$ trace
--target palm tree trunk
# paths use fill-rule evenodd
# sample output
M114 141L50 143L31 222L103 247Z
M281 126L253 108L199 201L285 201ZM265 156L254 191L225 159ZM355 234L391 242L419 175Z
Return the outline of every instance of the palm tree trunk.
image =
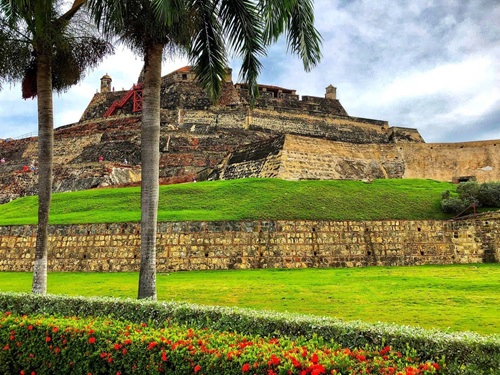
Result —
M50 208L52 185L53 155L53 118L52 85L51 58L47 55L41 54L37 57L37 84L38 130L38 163L39 167L38 186L38 224L34 265L32 291L34 293L45 294L47 290L47 265L48 243L48 225Z
M141 187L141 256L138 298L148 298L156 300L157 296L156 289L156 250L157 216L159 193L159 150L160 128L160 99L161 77L161 65L164 45L156 44L147 48L145 55L143 99L141 141L142 182Z

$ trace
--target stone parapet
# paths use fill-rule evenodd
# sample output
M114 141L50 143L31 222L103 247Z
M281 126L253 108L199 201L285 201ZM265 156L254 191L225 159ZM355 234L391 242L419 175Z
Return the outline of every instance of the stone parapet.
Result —
M496 262L500 261L500 215L498 212L464 220L450 221L404 221L400 220L380 221L270 221L208 222L171 222L158 224L157 267L158 272L187 270L271 268L279 268L388 266ZM138 271L140 259L140 225L135 222L114 224L59 225L50 227L48 266L50 271L106 272ZM31 271L33 266L36 232L36 226L0 226L0 271Z

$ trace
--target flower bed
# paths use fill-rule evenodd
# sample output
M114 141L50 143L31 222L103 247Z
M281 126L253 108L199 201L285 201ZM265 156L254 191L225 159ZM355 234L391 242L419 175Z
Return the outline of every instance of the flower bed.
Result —
M7 374L92 374L177 374L263 374L267 375L290 374L310 375L333 374L381 374L385 375L442 374L442 364L431 362L420 363L411 351L404 354L392 350L388 346L378 350L351 350L319 338L295 340L250 336L207 329L193 329L174 324L158 329L142 324L134 324L126 321L97 318L22 316L6 312L0 319L0 372Z
M30 293L0 293L0 311L8 311L20 315L58 315L88 317L105 317L117 320L125 320L136 323L147 322L150 327L161 328L167 323L182 325L200 329L210 327L214 330L236 332L250 336L272 336L282 338L286 337L293 340L321 338L328 342L332 341L346 348L381 348L388 345L395 351L404 352L409 348L414 349L417 357L425 361L438 361L444 358L448 375L496 375L500 366L500 337L496 335L483 336L469 332L446 332L382 323L371 324L359 321L348 322L332 318L246 309L209 306L172 302L156 302L145 300L132 300L112 298L92 298L49 295L44 296Z

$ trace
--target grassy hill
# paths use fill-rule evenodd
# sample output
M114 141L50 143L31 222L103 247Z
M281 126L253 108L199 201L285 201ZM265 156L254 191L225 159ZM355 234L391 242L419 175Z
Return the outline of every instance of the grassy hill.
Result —
M212 181L161 186L158 217L159 221L202 221L267 219L272 220L376 220L399 219L419 220L428 219L445 219L451 217L440 211L441 194L446 190L455 191L455 184L430 180L401 179L379 180L369 183L358 181L287 181L276 179L242 179L244 180ZM129 188L107 188L67 193L58 193L53 195L50 224L133 222L140 222L140 187ZM37 224L37 196L20 198L0 206L0 225L14 225Z

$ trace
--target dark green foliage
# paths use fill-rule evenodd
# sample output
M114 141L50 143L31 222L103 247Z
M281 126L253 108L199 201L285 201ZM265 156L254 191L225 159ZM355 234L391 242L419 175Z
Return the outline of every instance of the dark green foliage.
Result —
M461 200L467 205L475 204L479 206L480 204L478 198L479 184L475 181L466 181L468 182L459 183L457 186L457 192Z
M457 197L449 197L451 198L443 199L441 202L441 207L444 213L452 214L456 214L460 213L466 209L469 205L467 202Z
M467 182L459 183L456 188L459 197L451 195L450 191L448 190L442 193L441 207L443 212L451 214L469 213L474 207L483 207L496 208L500 207L500 182L492 182L479 184L475 181L469 181Z
M37 73L38 55L45 54L51 56L52 68L52 83L54 91L61 92L66 90L81 80L87 70L94 67L107 55L113 52L113 48L111 44L97 36L86 20L84 15L75 14L80 7L76 5L73 13L60 14L59 1L45 2L42 9L41 2L14 2L0 1L0 90L2 82L13 83L22 81L22 94L24 99L37 97Z
M477 197L481 203L485 207L500 207L500 182L490 182L481 184L479 188L477 193Z

